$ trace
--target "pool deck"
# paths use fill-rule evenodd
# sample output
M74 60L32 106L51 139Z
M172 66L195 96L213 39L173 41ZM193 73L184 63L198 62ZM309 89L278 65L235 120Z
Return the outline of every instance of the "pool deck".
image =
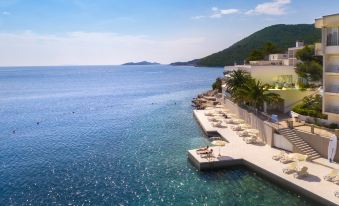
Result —
M282 170L288 164L283 164L278 161L273 160L272 156L281 150L276 149L264 144L257 145L247 144L233 131L229 128L217 128L213 127L204 114L205 110L194 110L194 115L201 127L207 135L218 133L222 138L229 142L229 143L222 147L213 147L213 157L208 159L202 158L197 154L195 149L188 151L188 159L200 170L208 170L226 168L229 166L244 165L263 175L273 181L309 198L325 205L339 205L339 198L335 197L334 192L339 190L339 185L323 180L323 176L327 175L333 167L339 169L339 165L334 163L330 163L325 159L321 158L314 162L310 162L308 161L299 163L299 167L304 166L308 167L309 176L302 179L297 179L293 177L293 174L288 175L283 173ZM221 157L218 157L219 149L220 148Z

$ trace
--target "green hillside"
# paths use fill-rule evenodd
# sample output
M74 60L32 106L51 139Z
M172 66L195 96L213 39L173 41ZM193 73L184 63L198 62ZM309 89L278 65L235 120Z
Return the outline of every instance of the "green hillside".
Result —
M198 60L194 66L206 66L215 67L229 65L233 65L235 61L240 64L245 60L253 49L260 49L264 44L268 42L272 42L280 48L285 50L289 47L295 46L295 40L304 40L305 44L312 44L316 42L319 42L321 38L321 34L319 29L315 29L313 24L309 24L287 25L280 24L267 27L261 30L256 32L249 36L239 41L228 48L222 51L213 54Z

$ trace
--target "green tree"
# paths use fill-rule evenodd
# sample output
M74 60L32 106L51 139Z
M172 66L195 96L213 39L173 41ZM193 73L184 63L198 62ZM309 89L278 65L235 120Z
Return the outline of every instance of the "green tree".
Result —
M321 65L317 62L313 60L311 61L307 61L300 63L298 63L295 70L299 77L305 78L306 79L310 81L320 81L322 78L323 70L322 65Z
M307 45L302 49L296 52L296 58L302 62L298 63L295 70L299 77L301 77L307 80L308 81L320 81L322 78L322 58L314 55L314 46L312 45ZM306 83L301 84L302 85Z
M254 49L247 58L246 61L247 62L252 61L263 60L265 56L262 51L255 49Z
M269 42L265 44L261 50L264 56L269 56L267 55L277 53L281 52L281 48L280 50L277 45L273 44L272 42Z
M254 49L246 59L246 62L259 60L263 60L270 54L278 53L281 52L281 49L280 49L274 44L270 42L266 42L260 49Z
M239 103L245 103L251 106L257 110L262 110L265 102L269 103L267 104L277 103L281 101L283 101L282 100L279 94L268 92L269 86L261 82L254 79L248 79L246 83L237 89L234 94L234 100Z
M229 78L226 79L226 91L232 95L234 94L236 90L246 83L247 81L251 79L251 78L250 74L246 71L242 70L234 70L230 73L229 74Z
M320 56L315 56L315 49L314 45L307 45L302 49L297 51L296 54L296 58L301 61L304 62L309 62L314 61L322 65L322 57Z
M212 85L212 89L214 90L218 90L219 93L222 92L222 79L221 78L217 78L216 80Z
M297 59L302 61L304 62L308 62L313 60L314 58L314 46L311 46L307 45L302 49L300 49L300 50L296 52L296 57Z
M293 108L293 111L303 115L305 115L313 117L326 119L328 115L322 114L322 97L320 94L316 94L316 95L307 96L303 98L302 103L297 105Z

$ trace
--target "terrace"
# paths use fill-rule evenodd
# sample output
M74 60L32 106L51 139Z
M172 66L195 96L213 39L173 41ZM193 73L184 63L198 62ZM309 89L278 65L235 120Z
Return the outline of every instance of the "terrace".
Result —
M280 151L280 150L273 148L267 144L246 144L238 134L229 128L217 128L213 127L204 113L204 110L195 110L194 115L206 134L217 132L222 138L228 142L224 147L213 147L213 155L209 158L203 158L197 154L196 150L188 150L188 159L200 170L220 169L236 165L244 165L267 177L276 183L281 184L298 193L308 197L324 205L339 205L339 198L334 196L334 192L338 190L338 185L328 182L323 180L323 176L329 173L331 168L339 168L339 164L329 164L326 159L321 158L316 160L313 162L303 162L302 165L309 167L309 176L303 179L297 179L290 175L284 174L282 170L286 165L272 159L273 155ZM255 128L259 128L262 142L266 142L265 135L265 129L269 128L269 123L266 125L259 124L258 121L252 121L251 125ZM219 154L219 148L220 150L220 157Z

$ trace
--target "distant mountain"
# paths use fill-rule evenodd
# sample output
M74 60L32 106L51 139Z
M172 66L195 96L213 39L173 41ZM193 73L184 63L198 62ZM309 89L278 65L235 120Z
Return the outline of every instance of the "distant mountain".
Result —
M175 66L196 66L198 61L199 61L199 59L195 59L187 62L175 62L170 64L170 65Z
M140 62L131 62L123 64L121 65L158 65L161 63L154 62L142 61Z
M314 28L314 24L305 24L289 25L279 24L264 28L241 40L224 50L210 55L200 59L197 59L187 62L174 63L170 65L183 65L215 67L219 67L227 65L232 65L235 63L242 64L245 59L246 59L253 49L260 49L264 44L268 42L272 42L280 48L285 50L289 47L294 47L296 40L303 40L307 44L312 44L316 42L320 42L321 36L321 30Z

